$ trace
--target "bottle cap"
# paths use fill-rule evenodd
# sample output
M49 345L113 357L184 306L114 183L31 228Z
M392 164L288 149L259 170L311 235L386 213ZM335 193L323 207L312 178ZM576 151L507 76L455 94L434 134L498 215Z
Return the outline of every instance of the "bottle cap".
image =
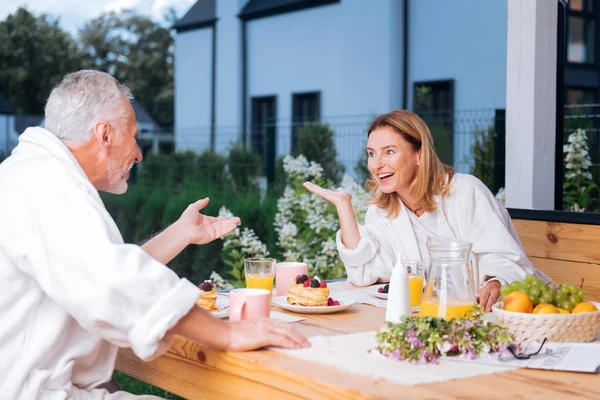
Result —
M398 253L396 262L392 270L392 275L401 276L407 276L408 274L407 269L403 264L401 258L401 253Z

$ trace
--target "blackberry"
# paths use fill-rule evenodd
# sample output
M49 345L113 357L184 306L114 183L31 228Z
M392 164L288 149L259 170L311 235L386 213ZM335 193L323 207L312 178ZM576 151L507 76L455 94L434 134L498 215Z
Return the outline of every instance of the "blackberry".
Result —
M204 282L202 285L202 290L206 292L208 292L212 290L212 286L211 286L210 282Z
M317 279L313 279L310 284L310 287L313 288L318 288L320 287L320 283Z
M389 284L387 284L383 287L382 292L383 293L388 293L389 291Z
M300 275L297 281L297 284L303 284L309 279L307 275L305 274L301 274L303 275Z

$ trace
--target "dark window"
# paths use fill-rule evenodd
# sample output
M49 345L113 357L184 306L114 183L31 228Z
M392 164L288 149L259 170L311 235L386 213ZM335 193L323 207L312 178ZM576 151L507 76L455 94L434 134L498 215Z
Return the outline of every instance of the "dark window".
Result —
M595 62L595 28L593 2L590 0L580 0L576 1L570 1L567 13L567 36L568 40L567 45L567 61L571 63L580 64L591 64Z
M320 92L312 92L310 93L301 93L293 94L292 99L292 135L291 152L294 153L297 148L297 144L298 140L297 135L298 129L308 123L320 121Z
M275 153L276 121L276 96L269 96L267 97L256 97L252 98L251 144L253 151L257 153L261 158L263 162L263 172L269 180L272 180L274 175Z
M571 105L592 104L596 103L596 91L593 89L571 88L566 88L566 104Z
M593 10L593 0L570 0L568 4L569 4L569 9L575 11L585 11L592 12Z
M433 137L437 154L444 163L451 165L453 164L454 118L454 80L446 80L442 81L414 82L414 112L422 118L427 124Z

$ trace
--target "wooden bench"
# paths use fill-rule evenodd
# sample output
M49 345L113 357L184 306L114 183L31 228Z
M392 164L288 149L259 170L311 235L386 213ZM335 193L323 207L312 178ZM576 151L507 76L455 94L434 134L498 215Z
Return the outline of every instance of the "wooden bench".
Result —
M514 209L508 209L528 257L535 267L542 271L555 281L560 283L569 282L579 285L583 281L583 288L591 299L600 300L600 214Z

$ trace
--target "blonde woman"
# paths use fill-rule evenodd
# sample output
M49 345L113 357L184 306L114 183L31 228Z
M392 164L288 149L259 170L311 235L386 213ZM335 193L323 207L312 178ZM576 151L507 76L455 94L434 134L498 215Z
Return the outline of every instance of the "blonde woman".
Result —
M364 225L357 224L351 204L351 195L340 189L330 191L308 182L304 184L307 189L333 204L337 210L341 228L337 235L337 245L340 256L345 265L349 281L362 286L388 281L398 253L407 259L429 261L426 243L429 236L440 236L473 242L473 251L478 255L481 286L479 303L489 311L500 296L500 287L513 281L524 279L527 274L535 274L547 280L544 275L536 271L525 255L520 241L507 211L495 198L487 187L474 176L456 173L453 168L441 162L435 152L433 141L428 126L416 115L404 109L377 116L369 128L367 145L368 167L371 173L372 201L367 211Z

